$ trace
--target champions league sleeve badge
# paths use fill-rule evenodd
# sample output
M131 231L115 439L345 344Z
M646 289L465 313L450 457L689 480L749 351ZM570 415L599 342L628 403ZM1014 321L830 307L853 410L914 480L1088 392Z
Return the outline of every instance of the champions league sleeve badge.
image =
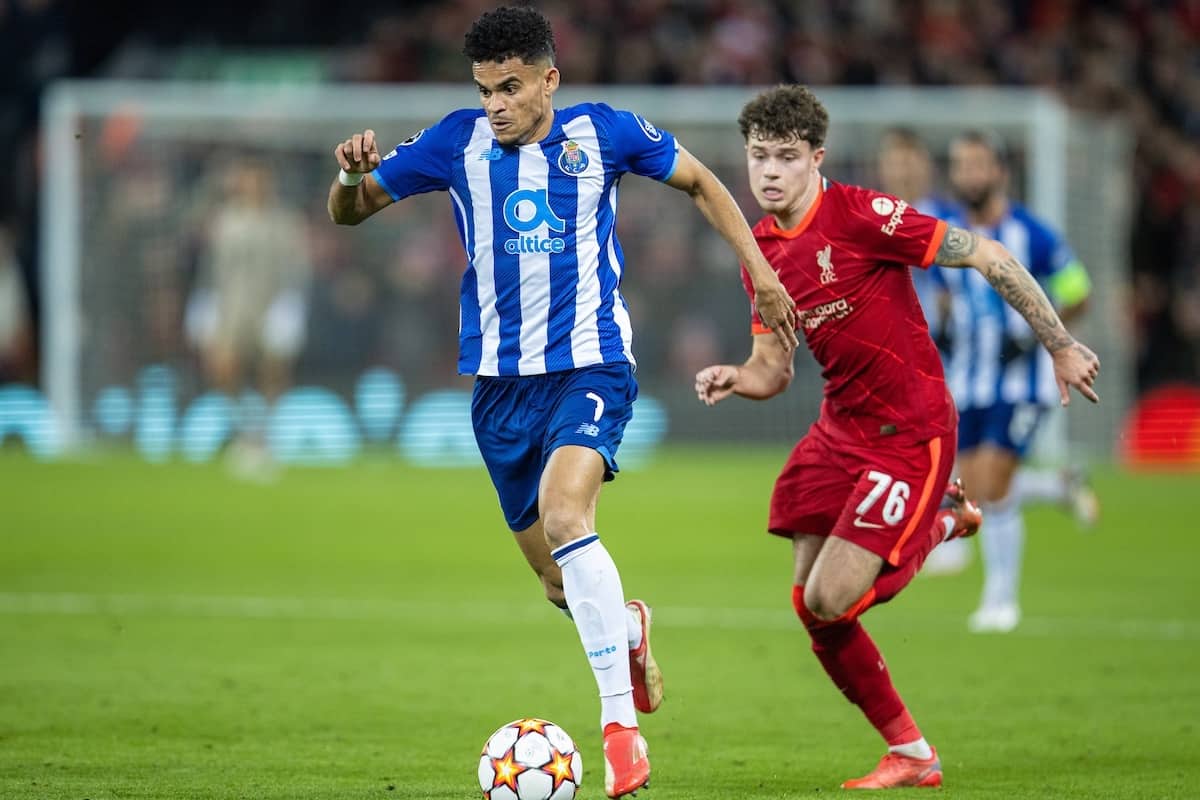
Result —
M568 140L562 143L562 149L557 162L559 168L565 173L571 175L578 175L584 172L589 164L588 156L575 140Z
M655 126L642 116L634 114L634 117L645 135L653 142L658 142L662 140L662 132L658 130Z

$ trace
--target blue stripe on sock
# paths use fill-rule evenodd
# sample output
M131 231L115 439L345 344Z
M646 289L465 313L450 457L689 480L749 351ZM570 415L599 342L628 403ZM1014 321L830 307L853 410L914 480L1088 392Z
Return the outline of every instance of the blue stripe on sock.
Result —
M598 534L592 534L568 543L552 551L552 557L556 562L568 555L598 540Z

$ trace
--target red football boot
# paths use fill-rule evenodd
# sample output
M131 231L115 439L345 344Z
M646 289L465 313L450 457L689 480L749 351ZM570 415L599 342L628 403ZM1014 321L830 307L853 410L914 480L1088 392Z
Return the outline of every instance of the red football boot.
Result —
M631 680L633 691L633 699L636 710L642 713L651 713L661 705L663 698L663 681L661 672L651 652L650 643L651 621L652 617L650 609L643 601L634 599L628 602L625 606L639 616L641 622L642 640L638 647L629 651Z
M942 508L951 512L955 521L955 526L948 539L960 538L973 536L978 532L983 520L982 512L976 504L967 498L963 484L962 479L956 479L946 487Z
M605 790L608 798L619 798L626 795L635 795L637 790L647 785L650 772L646 743L637 728L627 728L615 723L611 723L605 727L604 740L605 780Z
M934 751L929 759L917 759L890 752L884 756L876 768L866 776L844 782L841 788L850 789L881 789L905 787L941 787L943 775L936 749L930 748Z

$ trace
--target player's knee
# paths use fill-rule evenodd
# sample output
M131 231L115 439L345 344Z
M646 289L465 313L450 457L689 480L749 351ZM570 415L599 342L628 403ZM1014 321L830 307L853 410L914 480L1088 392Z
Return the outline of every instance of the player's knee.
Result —
M803 605L817 622L831 622L837 620L845 614L853 603L853 598L848 602L837 593L819 583L810 583L805 586L803 596Z
M801 584L797 584L792 587L792 605L797 615L806 628L811 628L817 625L821 624L821 620L815 616L812 612L806 605L804 597L805 591L805 586Z
M971 498L977 502L991 505L1003 502L1010 493L1010 487L997 480L986 480L982 482L978 495Z
M554 549L588 534L586 521L583 516L573 511L562 509L548 509L542 513L542 521L545 538L550 547Z

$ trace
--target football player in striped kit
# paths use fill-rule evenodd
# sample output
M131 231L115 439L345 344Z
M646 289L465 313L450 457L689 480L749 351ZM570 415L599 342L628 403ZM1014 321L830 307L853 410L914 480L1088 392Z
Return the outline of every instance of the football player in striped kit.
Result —
M335 223L356 224L401 198L425 192L446 190L468 259L461 286L459 372L477 376L472 406L473 428L509 527L551 601L573 618L599 687L608 797L630 794L648 782L649 764L634 710L653 711L662 700L662 676L649 651L650 613L642 601L625 602L618 569L596 533L595 512L601 485L618 471L616 453L637 394L630 316L619 286L625 266L615 231L618 181L626 172L647 177L687 193L750 271L762 322L776 332L779 347L789 352L796 346L794 303L758 249L743 215L724 185L669 134L637 114L590 102L555 110L551 100L559 84L551 26L536 9L504 7L482 15L467 34L465 49L483 108L455 111L380 157L373 130L357 134L337 145L334 153L341 170L330 188L328 207Z
M972 270L937 270L937 275L949 292L949 353L945 361L946 379L960 413L958 471L988 519L979 537L985 577L979 608L968 618L969 629L978 632L1009 632L1020 622L1018 594L1024 539L1021 499L1014 477L1046 413L1060 403L1051 356L1039 345L1033 330L980 273ZM1065 324L1075 320L1085 308L1091 285L1087 271L1066 242L1049 225L1007 196L1007 161L1003 140L986 131L965 131L951 141L949 179L960 210L948 219L979 235L999 241L1023 263L1045 291ZM1085 487L1073 487L1053 474L1026 473L1024 484L1059 486L1064 499L1072 493L1078 498Z

